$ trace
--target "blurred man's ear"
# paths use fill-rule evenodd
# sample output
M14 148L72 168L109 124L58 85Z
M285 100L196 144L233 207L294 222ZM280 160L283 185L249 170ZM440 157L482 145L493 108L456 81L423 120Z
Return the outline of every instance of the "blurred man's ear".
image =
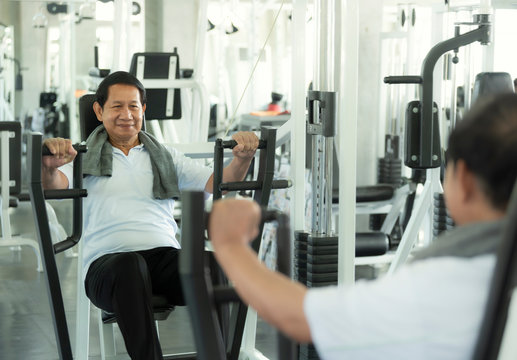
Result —
M455 163L454 175L459 183L460 187L461 194L460 199L463 203L467 203L480 191L478 183L476 178L474 174L467 166L464 160L460 159Z

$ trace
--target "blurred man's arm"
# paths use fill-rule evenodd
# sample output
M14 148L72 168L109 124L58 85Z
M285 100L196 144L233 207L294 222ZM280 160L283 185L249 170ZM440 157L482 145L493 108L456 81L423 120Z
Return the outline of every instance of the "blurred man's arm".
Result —
M210 216L209 235L214 246L216 258L235 287L240 297L248 304L256 310L260 316L290 337L300 342L311 342L311 337L308 323L304 313L303 303L307 289L302 285L293 281L281 274L272 271L259 261L256 253L249 247L249 243L258 234L258 225L260 221L260 208L256 203L245 200L229 199L215 202Z

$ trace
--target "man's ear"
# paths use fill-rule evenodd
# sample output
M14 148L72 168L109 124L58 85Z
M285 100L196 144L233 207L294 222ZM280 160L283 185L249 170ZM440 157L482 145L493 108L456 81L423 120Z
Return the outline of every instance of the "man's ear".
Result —
M142 108L142 112L145 112L146 108L146 104L143 104Z
M101 122L102 122L102 116L103 110L99 103L96 100L93 105L93 109L96 115L97 119Z
M456 163L455 170L456 176L460 185L462 194L461 199L464 202L469 202L472 198L476 196L479 191L477 182L474 174L467 166L464 160L459 159Z

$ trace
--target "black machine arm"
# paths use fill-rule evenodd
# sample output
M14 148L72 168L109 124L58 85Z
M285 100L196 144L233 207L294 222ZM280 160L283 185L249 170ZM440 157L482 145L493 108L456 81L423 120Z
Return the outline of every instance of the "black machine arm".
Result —
M204 212L204 194L200 192L185 192L182 197L182 230L183 244L179 267L184 293L192 323L197 350L198 360L214 360L237 359L238 354L234 354L230 349L226 350L216 309L222 303L240 301L234 289L228 286L214 286L204 260L205 244L204 231L209 215ZM289 220L285 214L275 211L262 211L262 221L277 221L278 225L277 233L278 237L278 270L289 276L291 269L291 258ZM295 345L289 340L279 334L279 359L295 359Z
M473 358L475 360L494 360L498 359L503 337L505 331L510 305L517 281L517 181L514 186L511 199L508 206L505 227L501 243L498 249L496 266L495 267L488 299L482 324Z
M284 188L290 186L290 181L286 180L273 180L275 167L276 133L276 129L271 127L262 127L259 142L259 163L257 176L255 181L247 181L226 183L222 183L223 173L223 167L224 149L231 148L237 144L234 140L226 141L219 139L215 142L214 157L214 178L213 199L216 200L222 197L222 192L228 190L254 190L253 199L263 207L267 207L272 189ZM237 359L239 354L247 311L247 307L243 302L238 302L233 307L230 314L228 306L224 304L220 305L217 309L223 331L223 338L226 344L227 348L226 352L229 359ZM211 266L213 277L218 278L217 283L221 285L227 285L227 280L217 263L213 262ZM259 250L263 227L261 226L257 237L252 243L252 247L257 253Z
M47 292L53 316L54 330L60 359L72 360L72 354L59 277L56 264L55 254L71 247L79 241L82 231L82 197L86 195L86 190L81 190L82 184L82 153L86 152L86 147L82 145L76 147L78 153L74 161L74 175L73 184L75 189L58 191L43 192L41 173L41 164L43 152L50 154L48 150L42 150L42 135L38 133L33 133L28 138L27 163L28 173L30 182L29 187L29 193L35 221L40 248L42 253ZM51 198L63 199L68 198L73 198L73 234L63 241L53 245L49 225L45 202L47 194Z

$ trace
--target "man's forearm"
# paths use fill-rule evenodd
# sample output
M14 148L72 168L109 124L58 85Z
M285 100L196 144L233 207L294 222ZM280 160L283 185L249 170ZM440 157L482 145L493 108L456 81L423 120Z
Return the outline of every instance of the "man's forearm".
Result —
M228 166L224 168L223 175L223 182L227 182L242 181L245 177L247 173L252 160L252 158L248 159L234 158Z
M256 310L261 317L295 340L302 342L311 342L310 330L303 309L303 302L307 290L303 285L299 284L280 274L272 271L259 261L255 252L247 246L238 245L216 248L215 256L234 285L242 299Z
M245 160L234 158L230 164L225 168L223 170L223 177L222 182L229 182L242 181L247 173L252 159ZM205 191L211 193L213 192L213 188L214 174L212 174L208 180L205 186Z
M42 185L44 189L67 189L69 185L68 183L68 179L61 171L56 168L49 168L42 166Z

